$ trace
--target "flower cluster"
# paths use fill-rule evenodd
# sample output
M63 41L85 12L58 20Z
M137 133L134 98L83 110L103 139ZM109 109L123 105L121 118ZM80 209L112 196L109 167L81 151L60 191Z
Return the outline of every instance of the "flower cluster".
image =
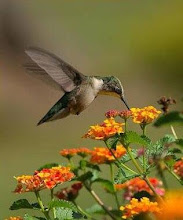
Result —
M126 120L130 117L131 117L132 114L130 110L116 111L118 110L111 110L107 112L106 111L105 116L108 118L114 118L118 116L124 119L125 120Z
M19 193L28 192L33 191L33 192L42 190L43 189L48 188L46 189L51 189L58 185L70 180L74 177L74 174L71 172L69 167L64 167L58 166L60 167L53 167L49 169L43 169L40 171L35 171L34 175L28 175L30 176L22 175L24 176L15 177L15 178L17 181L17 186L14 192Z
M183 157L182 159L177 161L174 165L174 171L182 180L183 178Z
M161 112L162 111L158 111L155 107L151 106L146 106L148 107L140 108L131 108L132 115L133 121L134 123L143 124L148 124L152 122L152 121L158 117Z
M88 150L90 149L83 147L78 148L76 149L77 148L69 149L64 149L60 151L60 155L69 159L73 157L75 155L80 155L81 157L85 157L91 154L91 150Z
M83 186L81 182L77 182L79 183L75 183L71 185L71 188L64 188L57 192L55 195L57 198L65 200L72 201L76 199L79 193L79 192Z
M126 153L126 149L121 145L117 145L116 148L116 150L112 150L113 152L114 156L112 155L112 154L107 148L103 147L95 147L93 151L92 150L92 155L90 161L90 162L100 164L109 163L114 162L115 158L114 157L115 156L116 158L120 158L121 157Z
M121 205L120 210L123 211L123 215L122 218L125 219L131 218L142 213L146 213L148 212L152 213L157 214L161 212L161 209L158 207L158 203L156 202L151 202L149 199L149 198L144 197L140 199L140 201L134 198L130 201L130 204L127 204L126 206L122 206Z
M15 216L17 217L10 217L7 219L4 220L23 220L23 218L19 216Z
M131 200L131 199L134 195L136 193L141 191L145 191L152 195L153 195L153 193L149 187L146 182L138 177L135 178L130 180L123 184L116 184L115 186L117 190L123 189L125 190L124 197L127 200ZM165 192L164 188L162 186L162 182L156 178L149 178L150 183L152 184L156 192L161 196L163 196Z
M89 131L84 135L84 138L89 138L97 140L105 140L110 137L116 135L114 134L119 134L123 132L122 127L123 123L119 123L114 120L114 118L108 118L100 125L95 125L90 127Z

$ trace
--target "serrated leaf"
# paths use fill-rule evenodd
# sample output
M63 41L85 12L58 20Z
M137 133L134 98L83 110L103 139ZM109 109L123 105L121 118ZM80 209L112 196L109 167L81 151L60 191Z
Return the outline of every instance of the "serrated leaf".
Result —
M73 219L73 211L71 209L65 208L59 208L58 206L55 210L56 219L59 220L69 220Z
M182 147L183 147L183 139L177 139L175 142L176 144Z
M115 192L113 183L111 181L101 178L99 178L94 181L93 182L93 183L96 182L100 183L108 192L113 193Z
M131 161L131 156L130 158L129 154L125 154L125 156L124 154L120 160L123 164L128 162ZM137 150L135 149L131 149L131 152L134 158L137 158L138 154L137 156Z
M42 166L37 170L40 171L43 169L50 169L50 168L59 166L59 164L57 163L50 163L46 164Z
M147 146L150 144L145 140L146 139L140 136L140 135L133 131L128 131L128 132L121 134L121 141L124 146L129 146L129 144L134 143L132 144L137 144L143 146Z
M29 200L24 199L20 199L16 201L10 206L9 210L10 209L11 210L26 209L33 209L33 206L27 201Z
M181 149L177 148L171 148L173 149L169 149L169 153L170 152L174 154L177 153L177 154L181 154L182 153Z
M71 211L76 211L77 213L78 209L77 208L72 202L64 200L54 200L50 202L48 207L50 208L48 209L52 209L57 207L62 208L67 208L73 210Z
M183 125L183 114L177 111L173 111L166 114L167 115L162 115L162 116L158 118L154 124L154 126L158 127L162 126L175 124L178 125Z
M92 172L90 171L89 171L84 174L78 177L77 180L83 182L87 180L92 178L93 176Z
M114 182L116 184L121 184L127 181L136 177L140 176L139 174L135 174L125 169L120 169L122 168L118 169L118 171L115 177Z

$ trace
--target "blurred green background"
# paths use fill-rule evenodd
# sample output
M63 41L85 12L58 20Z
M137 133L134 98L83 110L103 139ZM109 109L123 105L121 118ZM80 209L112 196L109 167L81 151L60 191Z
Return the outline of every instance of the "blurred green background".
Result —
M0 0L0 45L1 91L0 95L1 103L0 113L1 121L0 131L1 147L1 176L0 219L13 215L20 215L24 212L9 211L8 209L14 199L33 197L29 193L20 196L12 193L16 184L13 176L32 173L35 169L48 162L65 162L58 154L60 149L82 146L90 147L101 146L101 143L80 138L87 130L90 125L101 122L104 118L104 112L110 109L125 109L124 105L117 99L110 97L98 97L79 117L73 116L37 127L36 123L60 97L62 94L42 82L31 77L25 71L22 66L25 57L24 49L29 46L38 46L51 51L87 75L99 75L103 76L114 75L120 78L124 86L128 102L131 107L141 107L149 105L158 106L156 101L163 95L170 96L177 100L176 108L182 110L183 56L183 1L161 0L147 1L143 0L135 1L125 1L119 0L113 1L105 0L101 1L89 0L56 0L52 1L44 0L33 0L29 1L17 0ZM169 128L156 129L149 126L149 134L155 141L165 133L171 133ZM93 203L84 190L79 199L80 204L85 208ZM108 205L112 205L110 195L106 195L101 189L99 193ZM167 176L170 186L177 187L171 177ZM104 166L104 175L107 175L107 167ZM177 127L178 136L183 132ZM132 125L133 129L139 130L138 126Z

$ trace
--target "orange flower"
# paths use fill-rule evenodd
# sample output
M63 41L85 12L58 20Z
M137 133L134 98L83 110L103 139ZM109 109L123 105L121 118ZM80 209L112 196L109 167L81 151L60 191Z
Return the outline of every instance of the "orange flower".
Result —
M7 219L4 220L23 220L23 218L19 216L15 217L10 217Z
M146 182L138 177L135 178L128 181L123 184L116 184L115 187L118 190L124 189L125 190L124 197L127 200L131 200L131 199L134 195L136 193L141 191L145 191L152 195L153 195L153 193L149 187ZM163 196L165 192L164 188L162 186L162 182L156 178L149 178L149 180L155 189L155 190L159 195Z
M38 176L34 175L30 176L26 175L21 175L23 176L15 177L15 178L17 181L17 186L15 190L13 191L16 193L31 192L38 191L45 188L45 186L43 182Z
M140 201L134 198L130 201L130 204L125 205L127 206L122 206L121 205L120 210L123 211L123 215L122 217L123 219L132 218L136 215L143 213L148 213L148 212L152 213L157 214L161 212L161 210L158 206L158 203L156 202L151 202L149 199L149 198L144 197L140 199Z
M179 177L183 179L183 158L180 158L182 159L178 161L174 164L173 168L174 166L174 171Z
M134 123L143 124L148 124L152 122L152 121L158 117L161 112L162 111L158 111L155 107L152 106L148 106L146 107L139 109L141 108L131 108L132 115L133 121Z
M97 140L105 140L110 137L116 135L114 134L119 134L123 132L122 127L123 123L119 123L114 120L114 118L108 118L100 125L91 126L89 130L84 136L84 138L89 138Z
M165 196L165 203L161 204L161 209L162 209L161 213L158 214L157 217L158 220L168 220L166 219L175 220L179 220L183 219L183 191L177 190L178 191L168 192Z
M75 155L77 154L77 149L64 149L60 151L60 155L69 159Z
M87 148L83 147L80 148L78 148L77 151L77 155L80 155L82 157L86 157L86 156L91 154L93 152Z
M36 175L40 177L43 180L46 187L46 188L51 189L55 187L56 185L64 183L64 182L69 181L74 177L74 174L71 172L69 167L64 167L58 166L60 167L53 167L50 169L42 169L42 170L37 172Z
M61 150L60 153L63 157L65 157L69 159L75 155L79 155L83 157L85 157L90 154L91 154L91 150L88 150L90 149L83 147L79 147L81 148L66 149Z
M14 192L16 193L31 192L39 191L46 188L51 189L55 187L56 185L61 184L67 181L70 181L74 176L75 175L71 172L69 167L64 167L58 166L60 167L53 167L49 169L43 169L40 171L35 171L34 175L28 176L22 175L24 176L15 177L15 178L17 181L17 186Z
M114 157L108 149L104 147L95 147L93 151L92 150L92 155L90 161L90 162L99 164L110 163L115 161L115 158ZM116 150L112 150L113 152L116 157L116 158L120 158L121 157L126 153L126 149L121 145L117 145Z

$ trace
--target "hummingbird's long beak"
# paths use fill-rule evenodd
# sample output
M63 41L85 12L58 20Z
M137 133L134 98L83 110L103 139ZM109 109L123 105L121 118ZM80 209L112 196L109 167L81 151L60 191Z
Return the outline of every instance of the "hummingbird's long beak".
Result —
M121 97L121 99L126 106L129 111L130 109L127 103L123 97Z

